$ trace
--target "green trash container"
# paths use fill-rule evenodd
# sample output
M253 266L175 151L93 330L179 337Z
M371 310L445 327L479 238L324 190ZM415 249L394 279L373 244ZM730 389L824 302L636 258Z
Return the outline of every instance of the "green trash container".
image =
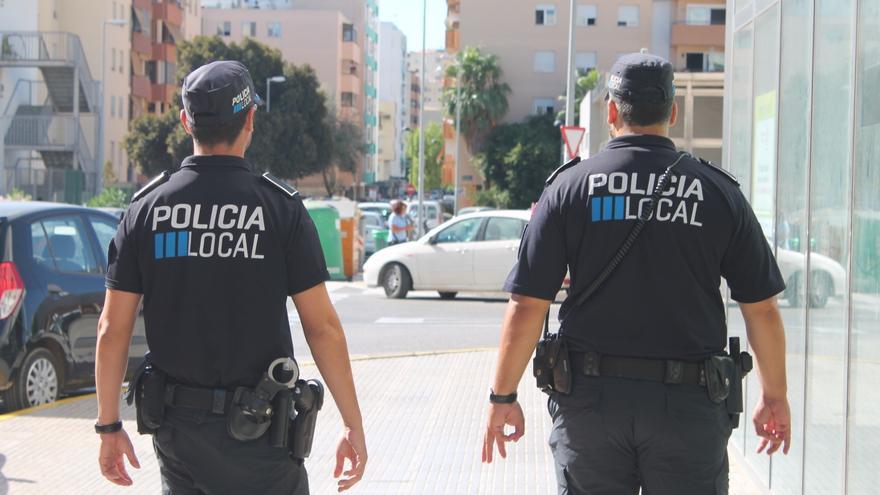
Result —
M337 210L327 203L316 201L305 201L304 203L310 216L316 227L329 273L332 280L346 280L344 268L340 227L340 218Z
M388 242L389 230L377 230L373 232L374 248L374 253L388 246Z

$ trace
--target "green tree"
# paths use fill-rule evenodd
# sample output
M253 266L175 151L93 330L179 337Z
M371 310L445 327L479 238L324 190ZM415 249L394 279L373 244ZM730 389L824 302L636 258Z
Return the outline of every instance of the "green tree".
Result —
M487 137L483 152L475 157L476 162L487 181L487 191L477 199L496 206L514 208L527 208L540 197L546 179L558 165L561 142L560 134L550 115L531 116L522 123L498 125Z
M337 170L356 174L359 163L365 150L365 143L362 129L355 123L338 118L335 112L331 111L327 115L327 124L331 131L332 144L330 148L330 153L327 158L330 165L323 169L322 174L325 188L329 197L336 192L336 178Z
M441 188L442 160L442 155L444 147L444 140L442 128L438 123L434 122L428 124L425 130L425 176L424 187L426 191ZM410 165L409 182L418 185L419 143L419 132L411 132L406 145L406 154Z
M258 94L266 95L266 78L283 75L287 78L283 83L272 83L272 112L258 111L255 123L255 134L246 156L255 166L284 178L295 179L321 171L331 163L327 155L333 144L332 131L326 121L327 113L326 98L319 88L319 83L313 70L308 66L294 66L283 61L280 51L248 38L240 43L225 44L219 37L200 36L178 44L178 81L197 67L216 60L238 60L248 67ZM152 175L174 167L186 156L192 153L191 139L179 124L180 95L174 97L174 106L161 116L147 115L135 120L125 142L127 151L145 174Z
M580 106L582 101L590 91L596 88L599 78L599 72L595 69L590 69L587 71L579 70L575 86L575 96L574 121L576 126L580 119ZM556 122L565 122L565 109L557 113L556 118ZM565 95L561 95L559 99L562 103L564 108L567 99Z
M123 189L110 187L104 189L101 193L87 201L87 206L92 207L111 207L126 208L130 202L131 194L130 192Z
M461 105L461 124L462 134L468 147L472 154L479 152L485 138L507 112L508 106L507 96L511 91L510 86L502 81L503 73L497 56L483 53L478 47L468 47L457 54L454 64L447 68L446 76L456 78L461 87L460 91ZM443 102L447 118L456 118L456 87L444 88Z

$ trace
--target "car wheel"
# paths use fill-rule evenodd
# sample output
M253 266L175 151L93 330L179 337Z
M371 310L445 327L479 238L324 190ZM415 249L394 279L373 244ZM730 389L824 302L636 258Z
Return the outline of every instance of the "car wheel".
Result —
M830 278L825 272L815 271L811 273L810 295L809 302L811 308L822 308L826 305L832 290Z
M397 299L405 298L411 287L411 278L406 268L399 264L395 263L383 270L382 283L385 293L388 298Z
M52 403L58 399L61 386L60 374L55 356L45 348L36 348L28 354L19 370L12 387L4 393L3 398L8 411Z
M441 299L446 300L450 300L454 299L457 295L459 293L455 292L451 292L439 291L438 293Z

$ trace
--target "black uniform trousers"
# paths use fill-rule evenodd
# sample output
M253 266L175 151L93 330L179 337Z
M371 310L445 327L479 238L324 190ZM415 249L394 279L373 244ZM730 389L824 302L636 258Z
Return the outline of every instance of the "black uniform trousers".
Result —
M216 495L235 494L308 495L309 491L306 471L301 461L292 459L287 448L269 447L267 434L252 442L240 442L230 437L226 429L226 417L207 412L183 408L166 409L165 418L158 432L154 436L153 442L160 469L163 495Z
M555 461L559 495L636 495L642 487L642 495L726 495L728 491L728 461L726 448L731 432L731 424L724 404L715 404L709 399L705 388L697 385L668 385L657 382L579 375L573 377L572 393L568 395L554 394L549 398L548 408L554 423L549 442Z

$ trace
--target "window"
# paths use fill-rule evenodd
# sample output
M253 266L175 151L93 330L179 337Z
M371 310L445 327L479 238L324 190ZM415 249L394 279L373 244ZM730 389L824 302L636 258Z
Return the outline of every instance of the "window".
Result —
M220 36L231 36L231 21L225 21L217 25L217 34Z
M525 227L525 222L519 219L498 217L492 217L488 220L483 241L504 241L519 240Z
M577 52L575 59L575 66L578 73L585 73L592 69L596 68L597 62L597 56L596 52Z
M116 69L116 49L112 47L111 52L111 71L115 71Z
M593 26L596 24L597 12L597 5L577 5L576 10L576 24L579 26Z
M104 257L103 262L106 266L107 262L106 258L110 242L115 236L117 229L117 223L106 219L93 216L89 216L89 222L94 230L99 243L99 247Z
M111 96L110 103L111 101L110 112L111 117L116 117L116 100L115 96Z
M243 36L250 37L255 37L257 30L257 23L255 22L246 21L242 23L242 30Z
M276 21L277 22L269 22L267 25L267 33L268 37L280 38L282 36L282 32L281 23Z
M712 5L687 5L686 23L692 25L724 25L726 21L726 10L724 6Z
M99 270L84 232L83 224L78 217L57 217L32 224L31 228L34 258L38 263L62 272L86 273L98 273ZM38 225L40 225L45 237L40 238Z
M533 113L539 115L549 114L551 115L555 113L555 100L552 98L538 98L534 100Z
M350 92L341 92L341 107L355 107L355 97L354 93Z
M555 52L551 51L541 51L535 52L534 59L534 72L551 73L555 72Z
M446 243L473 242L476 237L483 220L482 218L474 218L458 222L440 232L435 236L434 240L435 244Z
M551 26L556 25L556 11L554 5L543 4L536 6L535 13L535 25L544 25Z
M356 42L357 37L355 28L353 24L344 23L342 33L342 42Z
M618 26L629 27L637 27L639 24L639 6L635 5L620 5L618 11Z

